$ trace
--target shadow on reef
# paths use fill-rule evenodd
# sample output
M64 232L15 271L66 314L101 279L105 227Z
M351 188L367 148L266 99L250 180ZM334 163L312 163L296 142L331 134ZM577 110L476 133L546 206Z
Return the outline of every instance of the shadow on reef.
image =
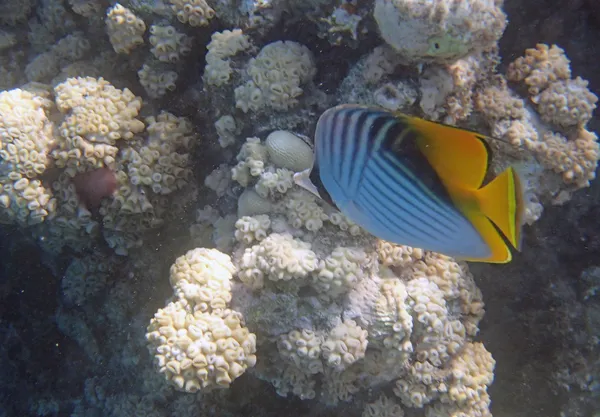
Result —
M39 249L34 245L19 238L19 233L10 228L0 227L0 364L0 378L3 382L3 391L0 395L0 408L8 415L25 415L31 394L50 387L67 397L80 387L77 383L83 376L79 371L85 359L76 343L60 331L53 320L58 301L56 295L58 282L51 272L43 265ZM65 357L73 358L65 368ZM9 403L15 407L8 407Z

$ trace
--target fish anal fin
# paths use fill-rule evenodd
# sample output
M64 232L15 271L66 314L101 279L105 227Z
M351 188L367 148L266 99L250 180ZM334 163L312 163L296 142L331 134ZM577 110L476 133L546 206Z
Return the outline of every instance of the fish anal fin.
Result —
M475 193L481 212L492 221L516 249L520 248L523 207L522 189L518 175L513 168L509 167L485 186L475 192Z
M475 211L471 212L465 213L466 216L479 233L488 246L491 253L489 257L485 258L470 259L468 258L462 258L462 260L474 262L503 263L509 263L512 259L512 253L497 229L487 217Z
M487 172L490 154L488 146L483 136L478 133L405 115L401 115L402 120L412 128L418 135L418 144L419 148L438 175L442 180L454 183L466 188L477 189L481 186Z

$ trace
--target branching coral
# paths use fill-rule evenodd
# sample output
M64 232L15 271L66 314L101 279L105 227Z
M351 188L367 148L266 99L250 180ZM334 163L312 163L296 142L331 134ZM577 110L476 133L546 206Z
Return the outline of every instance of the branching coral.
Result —
M525 56L519 58L509 65L507 76L508 80L516 83L516 92L524 91L525 101L512 92L505 83L501 82L488 86L478 93L475 103L478 109L489 119L494 134L499 137L506 137L516 149L525 149L533 154L542 165L562 175L564 182L576 188L586 187L594 177L599 155L596 135L585 128L596 106L597 98L587 87L587 82L578 77L572 80L569 62L562 49L554 45L550 47L540 43L536 48L528 49Z

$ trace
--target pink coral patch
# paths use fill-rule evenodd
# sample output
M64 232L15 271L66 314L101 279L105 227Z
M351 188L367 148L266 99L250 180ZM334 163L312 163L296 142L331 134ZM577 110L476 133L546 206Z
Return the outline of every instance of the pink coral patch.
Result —
M117 187L117 179L113 171L107 168L100 168L95 170L76 175L73 179L76 191L82 203L86 206L88 210L94 210L99 208L102 199L113 195Z

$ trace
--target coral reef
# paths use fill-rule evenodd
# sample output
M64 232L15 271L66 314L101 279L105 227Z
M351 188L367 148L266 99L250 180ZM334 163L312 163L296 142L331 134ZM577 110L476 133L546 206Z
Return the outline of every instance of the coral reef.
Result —
M498 49L513 7L511 0L256 0L128 0L0 1L0 257L8 261L0 265L1 415L144 416L277 415L292 403L298 415L404 416L490 416L495 374L505 378L506 355L483 324L484 301L501 311L488 278L523 285L526 268L543 269L534 253L552 240L534 241L548 211L557 227L576 229L553 206L596 197L594 183L599 155L594 114L598 100L578 52L544 36L524 38L513 56ZM520 269L485 270L438 254L375 239L324 201L295 185L292 176L313 166L312 135L317 118L329 106L346 102L372 105L474 130L489 137L491 174L515 165L525 192L526 243ZM554 389L578 391L577 400L565 401L564 410L595 409L591 396L598 391L597 340L597 261L587 261L568 273L578 277L579 298L561 293L561 286L537 285L549 299L569 298L573 307L553 302L563 340L573 338L552 361ZM44 266L29 265L22 250L37 254ZM542 271L549 281L560 282L549 270Z

